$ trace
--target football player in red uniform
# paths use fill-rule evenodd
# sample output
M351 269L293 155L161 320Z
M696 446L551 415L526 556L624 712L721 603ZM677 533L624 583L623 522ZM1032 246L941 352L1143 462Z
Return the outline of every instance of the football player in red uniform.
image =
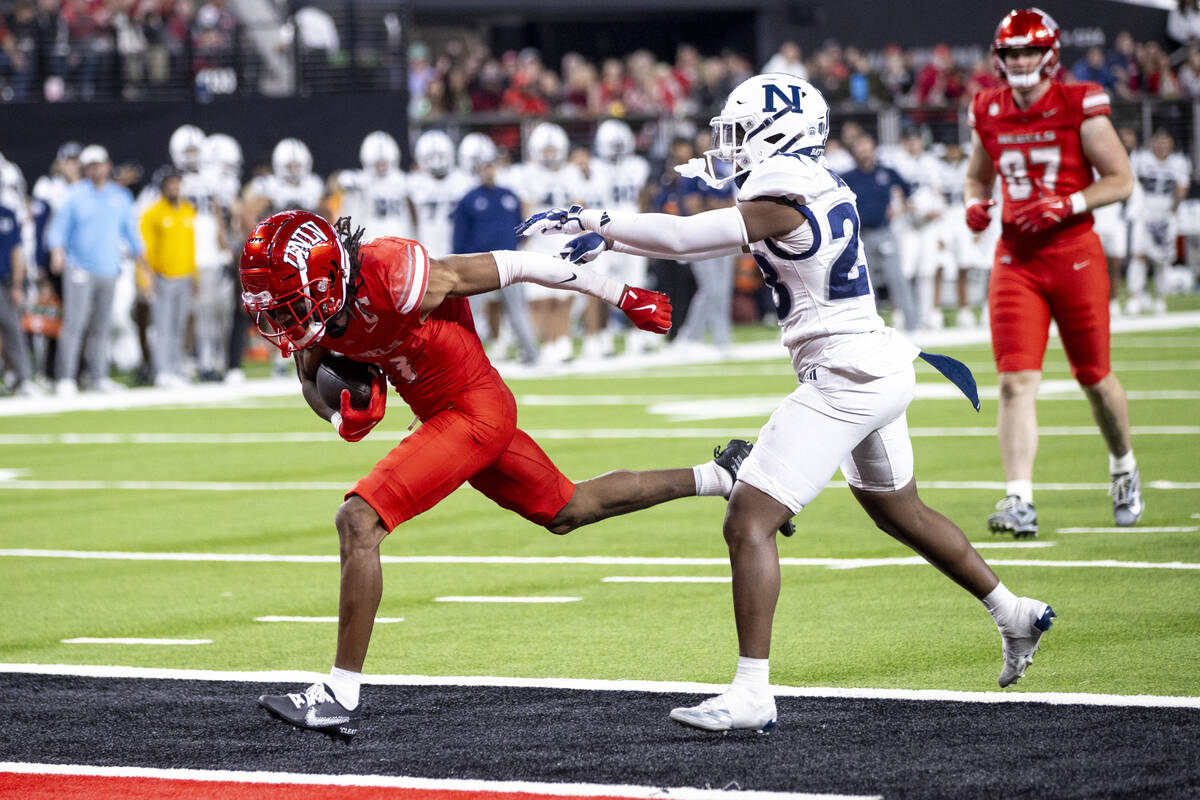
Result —
M1110 367L1108 279L1105 255L1093 228L1092 209L1128 198L1133 187L1130 161L1110 121L1109 97L1097 83L1064 83L1056 79L1060 46L1058 25L1044 11L1032 8L1012 11L998 25L992 47L994 65L1008 85L979 92L973 99L968 118L974 132L964 191L967 223L976 232L988 227L994 180L999 173L1003 192L1002 227L989 288L989 317L1000 391L997 427L1007 484L1006 496L987 520L992 531L1035 537L1038 528L1031 490L1038 435L1035 404L1051 318L1056 321L1073 374L1091 403L1093 413L1109 451L1115 524L1133 526L1143 512L1138 469L1132 452L1127 395Z
M466 482L500 505L556 533L681 497L707 494L728 496L749 443L734 441L716 459L694 468L611 472L577 484L565 477L531 438L517 427L515 398L485 354L474 327L466 297L523 281L586 293L621 308L638 328L665 334L670 327L671 307L667 295L630 287L546 254L505 251L431 259L417 241L387 237L361 242L362 228L351 234L348 218L336 227L310 211L284 211L261 221L247 239L240 262L243 303L265 337L295 359L305 401L347 441L360 441L385 416L386 378L423 423L350 489L334 520L340 541L341 577L336 660L329 678L300 693L262 696L258 702L275 716L297 726L349 738L358 730L361 672L382 590L379 545L393 528L432 507ZM316 389L316 372L328 353L339 353L380 367L367 409L355 409L344 389L339 407L329 407Z

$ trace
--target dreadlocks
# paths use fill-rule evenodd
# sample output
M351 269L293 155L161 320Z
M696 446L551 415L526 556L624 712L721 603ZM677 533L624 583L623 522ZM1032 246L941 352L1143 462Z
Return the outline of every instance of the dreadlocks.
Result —
M360 249L365 231L363 227L353 228L350 216L338 217L334 224L334 229L340 239L347 256L348 284L343 310L347 313L335 315L336 323L332 318L327 324L330 335L336 338L344 334L350 318L350 310L361 286L360 272L362 264Z

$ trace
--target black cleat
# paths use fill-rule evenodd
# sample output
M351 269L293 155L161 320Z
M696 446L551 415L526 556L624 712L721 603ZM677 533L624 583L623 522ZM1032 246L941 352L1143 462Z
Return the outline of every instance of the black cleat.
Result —
M281 695L262 695L257 702L274 717L302 729L315 731L348 741L357 733L361 715L358 710L348 710L335 699L330 687L322 683L315 683L302 693L292 693Z
M714 463L729 472L735 482L740 467L753 448L753 444L746 440L732 439L723 449L719 446L713 447ZM789 519L779 527L779 533L786 537L792 536L795 531L793 522Z

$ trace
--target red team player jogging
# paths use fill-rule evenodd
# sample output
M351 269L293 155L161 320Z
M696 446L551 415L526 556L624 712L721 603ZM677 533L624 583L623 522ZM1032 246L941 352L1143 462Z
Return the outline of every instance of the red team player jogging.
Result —
M334 225L307 211L285 211L261 221L246 241L240 263L243 303L266 337L295 359L304 399L348 441L362 440L385 415L387 387L382 377L373 385L368 409L356 410L343 390L339 409L328 406L316 388L317 368L330 352L377 365L422 424L403 439L349 490L334 519L340 542L341 576L336 659L329 677L301 692L262 696L258 702L275 717L299 727L349 739L359 730L361 673L382 591L379 544L396 526L429 509L466 482L498 504L556 533L677 498L702 494L728 496L748 443L732 442L719 457L693 468L611 472L577 484L565 477L529 435L517 428L515 398L487 357L475 329L466 297L522 281L589 294L621 308L638 328L664 334L670 328L671 306L666 295L624 285L548 255L508 251L430 259L420 242L388 236L362 243L362 228L351 234L348 218Z
M1032 8L1012 11L999 23L992 46L994 65L1008 85L979 92L972 100L968 120L974 132L964 191L968 226L980 232L989 225L995 177L1000 175L1003 198L1001 237L997 245L989 291L989 317L1000 390L997 428L1008 491L987 521L992 531L1032 537L1039 531L1032 490L1033 466L1037 448L1036 396L1052 318L1057 324L1072 371L1089 400L1109 453L1114 518L1117 525L1132 526L1143 512L1138 469L1132 452L1127 394L1111 370L1109 334L1109 282L1104 251L1094 230L1091 209L1126 199L1133 188L1129 160L1110 121L1109 97L1099 85L1089 82L1066 84L1057 79L1060 43L1058 26L1046 12Z

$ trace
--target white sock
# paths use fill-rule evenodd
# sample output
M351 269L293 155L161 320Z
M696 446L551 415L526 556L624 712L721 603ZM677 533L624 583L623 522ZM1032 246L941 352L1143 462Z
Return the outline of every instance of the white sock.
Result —
M1002 627L1016 609L1018 598L1002 583L998 583L997 587L981 600L998 625Z
M362 677L361 673L349 671L333 667L327 682L332 690L336 700L349 710L353 710L358 706Z
M769 659L757 659L739 656L736 674L732 682L732 686L739 687L755 692L769 692Z
M1007 482L1006 487L1006 495L1017 495L1023 502L1032 503L1033 497L1032 480L1012 480Z
M1115 476L1120 474L1131 473L1136 469L1137 465L1132 449L1130 449L1126 454L1120 457L1114 457L1110 452L1109 456L1110 474Z
M693 467L697 496L720 496L728 498L732 490L734 481L730 473L712 461Z

